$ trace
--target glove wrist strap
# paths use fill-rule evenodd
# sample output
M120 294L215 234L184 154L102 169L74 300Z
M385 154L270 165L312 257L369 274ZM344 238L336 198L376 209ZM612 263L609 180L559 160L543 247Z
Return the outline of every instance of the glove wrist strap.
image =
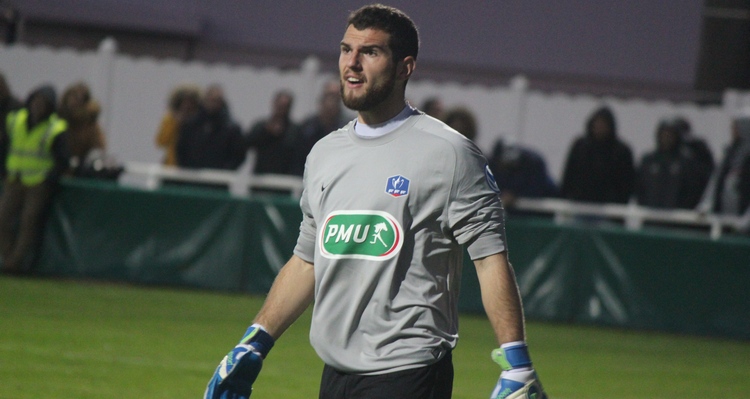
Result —
M272 336L266 332L264 328L258 324L254 324L248 328L244 336L240 342L240 344L251 345L265 358L273 347L275 342Z
M528 346L524 343L512 345L494 349L491 354L493 361L500 365L503 370L507 371L512 369L528 367L532 367L532 364L528 350Z

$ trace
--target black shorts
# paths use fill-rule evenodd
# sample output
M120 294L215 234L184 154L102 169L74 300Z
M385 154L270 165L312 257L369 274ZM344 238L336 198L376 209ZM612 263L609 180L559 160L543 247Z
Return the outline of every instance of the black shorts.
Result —
M450 399L452 394L452 388L454 373L451 354L449 351L442 359L433 365L378 375L363 375L342 373L327 365L324 366L320 388L319 399Z

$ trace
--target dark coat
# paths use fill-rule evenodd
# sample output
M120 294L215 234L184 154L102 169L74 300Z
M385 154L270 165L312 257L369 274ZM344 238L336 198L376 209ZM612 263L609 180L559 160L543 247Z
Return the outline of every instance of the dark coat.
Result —
M502 141L498 141L493 149L493 153L489 161L489 165L494 175L499 188L505 192L509 192L519 197L535 198L554 197L558 196L558 189L548 173L546 163L540 154L530 149L518 146L505 145Z
M608 108L604 107L596 111L589 119L587 123L586 133L581 137L575 140L569 152L565 166L561 190L561 194L564 198L577 201L600 203L627 203L634 190L635 172L632 152L629 146L618 139L613 114ZM595 138L592 129L593 121L600 117L604 118L610 126L610 135L604 139Z
M686 147L682 151L674 152L663 152L655 151L645 155L642 159L638 172L636 188L636 196L639 204L656 208L670 208L693 209L699 202L705 186L703 183L706 170L701 168L702 164L696 160Z
M235 170L244 162L246 155L246 148L243 141L240 127L230 118L229 111L225 109L214 115L208 114L205 110L201 110L197 116L185 122L179 131L176 149L178 166L186 168L205 168Z
M245 142L248 148L254 148L256 151L256 160L253 172L255 174L278 174L299 175L302 171L295 167L299 152L300 135L299 126L291 121L287 122L286 126L281 134L275 135L266 128L267 121L263 120L255 123L245 137Z

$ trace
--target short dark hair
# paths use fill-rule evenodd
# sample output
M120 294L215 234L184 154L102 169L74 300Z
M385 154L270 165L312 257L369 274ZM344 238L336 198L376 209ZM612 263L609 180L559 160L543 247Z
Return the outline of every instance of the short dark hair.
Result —
M419 48L419 39L417 27L407 14L395 8L379 4L373 4L362 7L351 13L348 20L347 26L352 26L358 30L373 29L382 30L390 35L388 44L394 57L394 63L408 56L412 56L416 60Z

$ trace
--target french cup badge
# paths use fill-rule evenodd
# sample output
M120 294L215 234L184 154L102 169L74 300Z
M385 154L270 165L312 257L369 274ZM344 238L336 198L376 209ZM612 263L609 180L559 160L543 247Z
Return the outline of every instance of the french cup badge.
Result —
M493 192L498 193L501 191L491 170L489 167L489 165L485 165L485 173L486 181L489 187Z
M385 192L389 195L393 197L399 197L403 196L408 195L409 191L410 180L402 175L396 175L388 178L387 181Z

